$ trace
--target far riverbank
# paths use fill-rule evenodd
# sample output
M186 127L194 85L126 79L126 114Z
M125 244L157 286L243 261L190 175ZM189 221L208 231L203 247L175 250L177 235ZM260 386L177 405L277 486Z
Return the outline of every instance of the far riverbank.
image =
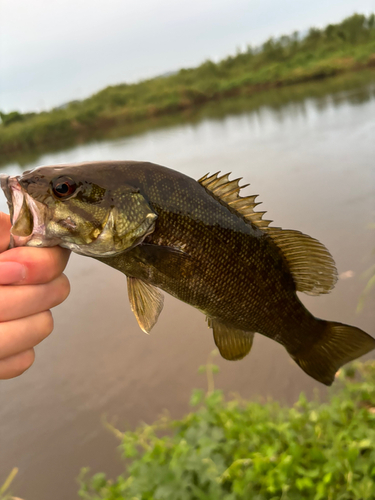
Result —
M89 98L81 101L73 101L47 112L22 114L16 111L7 114L1 113L0 142L1 163L11 161L22 155L33 155L99 139L120 128L127 128L131 134L133 129L153 127L155 122L166 117L180 117L189 113L194 113L208 103L228 100L230 98L256 96L261 100L267 90L326 79L349 73L372 72L375 67L375 15L365 16L356 14L335 25L329 25L321 30L311 28L303 38L296 32L291 35L269 40L257 49L250 47L244 52L240 52L217 63L207 61L197 68L183 69L175 73L132 84L110 86Z

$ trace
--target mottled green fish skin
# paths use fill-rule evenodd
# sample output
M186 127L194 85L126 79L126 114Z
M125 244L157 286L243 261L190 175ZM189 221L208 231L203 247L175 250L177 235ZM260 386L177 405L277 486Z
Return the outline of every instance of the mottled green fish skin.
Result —
M299 335L302 330L308 330L316 320L299 301L293 279L281 252L270 236L234 213L214 198L198 182L179 172L152 164L117 165L115 176L120 183L122 175L126 183L138 188L158 216L154 232L140 245L129 251L114 257L98 259L130 276L139 278L160 288L182 301L194 306L211 318L215 318L230 326L247 331L260 333L281 343L291 352L298 351L302 343L306 348L310 339ZM182 254L163 251L159 247L180 250ZM315 341L317 337L312 337L311 342Z
M254 331L281 343L303 370L324 384L330 385L339 367L375 348L375 340L359 328L318 319L311 315L297 297L296 274L292 273L285 248L285 242L270 236L270 232L250 220L203 185L182 173L148 162L95 162L81 164L44 167L21 176L19 182L23 189L40 202L48 205L53 179L61 175L70 176L79 187L75 198L59 205L57 209L48 208L52 222L61 228L66 225L66 234L88 246L103 243L95 243L95 238L105 227L104 214L117 212L116 230L125 234L131 226L135 235L138 222L146 221L149 228L144 239L135 239L133 244L114 256L90 255L131 277L152 285L197 308L209 318L219 350L226 359L239 359L250 351ZM312 246L306 243L307 259L316 259L320 275L319 261L329 255L327 273L336 272L328 251L315 240L303 235L296 252L297 260L303 255L305 242L314 241ZM69 210L79 222L80 232L71 227ZM311 264L302 262L302 281ZM293 239L286 244L293 255ZM309 291L300 285L299 290ZM321 280L313 274L313 280Z

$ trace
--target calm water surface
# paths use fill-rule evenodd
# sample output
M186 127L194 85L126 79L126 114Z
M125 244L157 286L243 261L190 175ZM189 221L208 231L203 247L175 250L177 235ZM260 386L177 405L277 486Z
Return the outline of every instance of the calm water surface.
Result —
M0 383L0 482L14 466L20 470L13 486L14 493L27 500L64 500L77 498L76 478L82 466L89 466L92 472L104 471L113 477L121 471L115 439L103 426L103 416L123 429L132 428L142 421L151 423L166 407L175 418L188 411L188 401L192 388L205 386L205 378L196 371L214 347L212 336L200 312L167 296L165 306L157 325L149 337L140 331L128 305L125 276L91 259L73 255L66 271L73 289L68 300L54 312L56 327L53 335L38 347L36 364L20 378ZM233 101L233 112L220 119L206 118L197 123L150 131L138 136L92 144L45 156L26 166L94 160L148 160L165 165L197 178L208 172L232 172L251 184L246 194L259 194L264 208L276 225L300 230L324 242L334 256L341 278L332 294L316 298L301 296L302 300L316 316L353 324L375 335L374 296L370 297L362 314L354 313L365 282L363 274L373 263L375 207L375 106L374 87L286 104L276 110L264 105L256 110L241 112ZM272 397L287 403L295 401L301 389L311 396L315 387L324 394L323 387L303 373L278 344L258 335L250 355L243 361L233 362L217 359L221 370L215 382L228 393L237 392L246 398ZM15 162L2 169L13 174L22 170ZM0 209L6 211L5 200L2 196Z

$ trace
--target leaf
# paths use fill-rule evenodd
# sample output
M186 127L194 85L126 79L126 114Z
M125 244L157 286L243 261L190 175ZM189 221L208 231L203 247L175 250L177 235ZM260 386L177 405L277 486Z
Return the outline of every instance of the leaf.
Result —
M194 389L190 399L190 405L192 406L196 406L201 403L204 397L204 391L201 389Z

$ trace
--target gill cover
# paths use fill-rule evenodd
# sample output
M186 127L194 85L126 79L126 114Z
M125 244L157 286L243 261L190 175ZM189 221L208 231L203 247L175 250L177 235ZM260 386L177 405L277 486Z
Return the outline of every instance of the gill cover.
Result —
M147 235L153 232L157 215L151 208L143 196L139 193L126 193L126 196L121 195L120 199L113 195L114 206L110 207L106 220L101 230L99 229L94 230L94 240L87 244L77 244L73 242L65 242L61 245L67 247L76 252L89 256L103 257L116 255L141 243Z

